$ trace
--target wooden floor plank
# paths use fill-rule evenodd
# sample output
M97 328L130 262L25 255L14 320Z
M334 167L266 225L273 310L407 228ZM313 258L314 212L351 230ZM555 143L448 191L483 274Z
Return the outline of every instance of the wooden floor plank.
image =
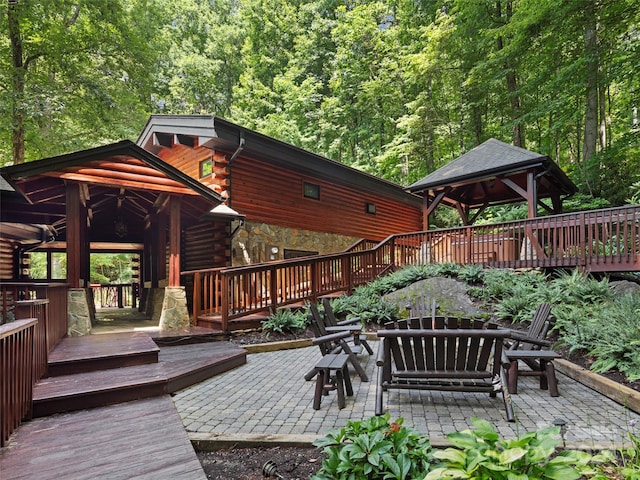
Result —
M142 350L160 351L148 334L137 332L130 333L117 333L111 334L91 335L79 337L65 337L58 343L49 356L49 362L68 361L80 359L94 358L110 356L116 352L125 354L132 353Z
M41 480L66 478L77 480L102 478L107 479L204 479L205 475L192 448L172 401L167 395L150 399L64 414L38 419L25 423L10 440L7 447L0 451L0 477L4 480L12 480L37 478Z
M49 354L48 376L54 376L65 375L90 371L154 363L158 361L159 348L147 334L136 332L93 335L78 337L64 337Z
M219 342L200 343L162 347L158 355L158 363L148 364L44 378L37 383L33 393L35 417L56 413L111 404L174 392L246 363L246 351L229 342Z

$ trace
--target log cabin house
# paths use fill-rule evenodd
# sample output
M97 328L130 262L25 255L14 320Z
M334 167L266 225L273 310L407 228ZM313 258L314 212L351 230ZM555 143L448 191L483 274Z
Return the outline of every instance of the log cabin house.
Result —
M151 116L136 145L127 141L1 169L3 188L0 237L0 279L3 283L29 281L29 251L42 251L48 255L47 281L55 280L51 265L56 254L66 262L65 280L69 290L69 333L78 334L90 332L93 304L89 270L91 252L125 252L134 254L138 276L133 287L141 307L166 328L189 325L187 303L191 297L181 272L343 251L361 239L379 241L395 233L419 230L421 223L421 200L399 186L212 116ZM177 318L165 318L168 291L184 306ZM16 290L16 298L27 295Z
M226 200L226 206L244 216L243 223L237 222L232 231L229 264L235 266L311 255L341 252L362 239L380 241L392 234L421 230L421 200L397 185L213 116L153 115L143 130L136 143L176 168L214 190ZM204 249L195 262L188 259L184 266L186 270L224 265L206 256L206 245L199 238L207 232L200 231L192 237Z

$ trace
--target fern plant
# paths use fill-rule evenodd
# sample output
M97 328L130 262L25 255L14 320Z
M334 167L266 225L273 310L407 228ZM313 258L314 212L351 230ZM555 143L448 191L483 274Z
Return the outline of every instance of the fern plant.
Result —
M276 312L270 311L270 315L267 320L262 322L262 328L268 337L272 332L283 333L295 333L298 331L304 330L308 325L307 315L300 311L293 311L290 309L278 309Z

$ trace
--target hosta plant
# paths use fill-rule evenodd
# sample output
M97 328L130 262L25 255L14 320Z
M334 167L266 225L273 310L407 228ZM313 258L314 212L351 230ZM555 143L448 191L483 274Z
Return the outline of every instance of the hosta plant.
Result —
M516 480L539 479L570 480L597 475L592 465L597 458L583 451L563 450L558 453L560 427L550 427L526 434L512 440L501 440L494 428L489 422L476 418L472 419L475 428L446 435L453 447L432 452L441 463L429 472L424 480L438 480L447 478L485 480Z
M327 436L317 440L314 445L323 449L325 456L321 468L312 479L316 480L365 479L421 479L428 471L432 460L430 444L427 437L419 434L413 430L402 425L403 418L390 422L389 414L367 418L361 421L348 421L345 427L336 431L329 432Z

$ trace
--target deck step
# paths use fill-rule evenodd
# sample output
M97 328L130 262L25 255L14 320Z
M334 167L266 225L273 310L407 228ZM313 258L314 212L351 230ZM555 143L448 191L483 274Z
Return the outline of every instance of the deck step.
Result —
M231 332L249 330L256 330L262 328L262 321L263 321L269 318L269 312L267 311L250 314L229 320L227 331ZM202 315L198 317L198 326L222 331L222 317L219 315Z
M160 348L158 363L132 366L98 371L92 371L41 379L34 388L33 399L33 417L40 417L62 412L91 408L140 399L171 393L237 367L246 363L246 351L228 342L210 342Z
M159 348L150 336L144 333L115 333L63 338L50 353L47 372L47 376L56 376L142 365L157 363L158 359Z

